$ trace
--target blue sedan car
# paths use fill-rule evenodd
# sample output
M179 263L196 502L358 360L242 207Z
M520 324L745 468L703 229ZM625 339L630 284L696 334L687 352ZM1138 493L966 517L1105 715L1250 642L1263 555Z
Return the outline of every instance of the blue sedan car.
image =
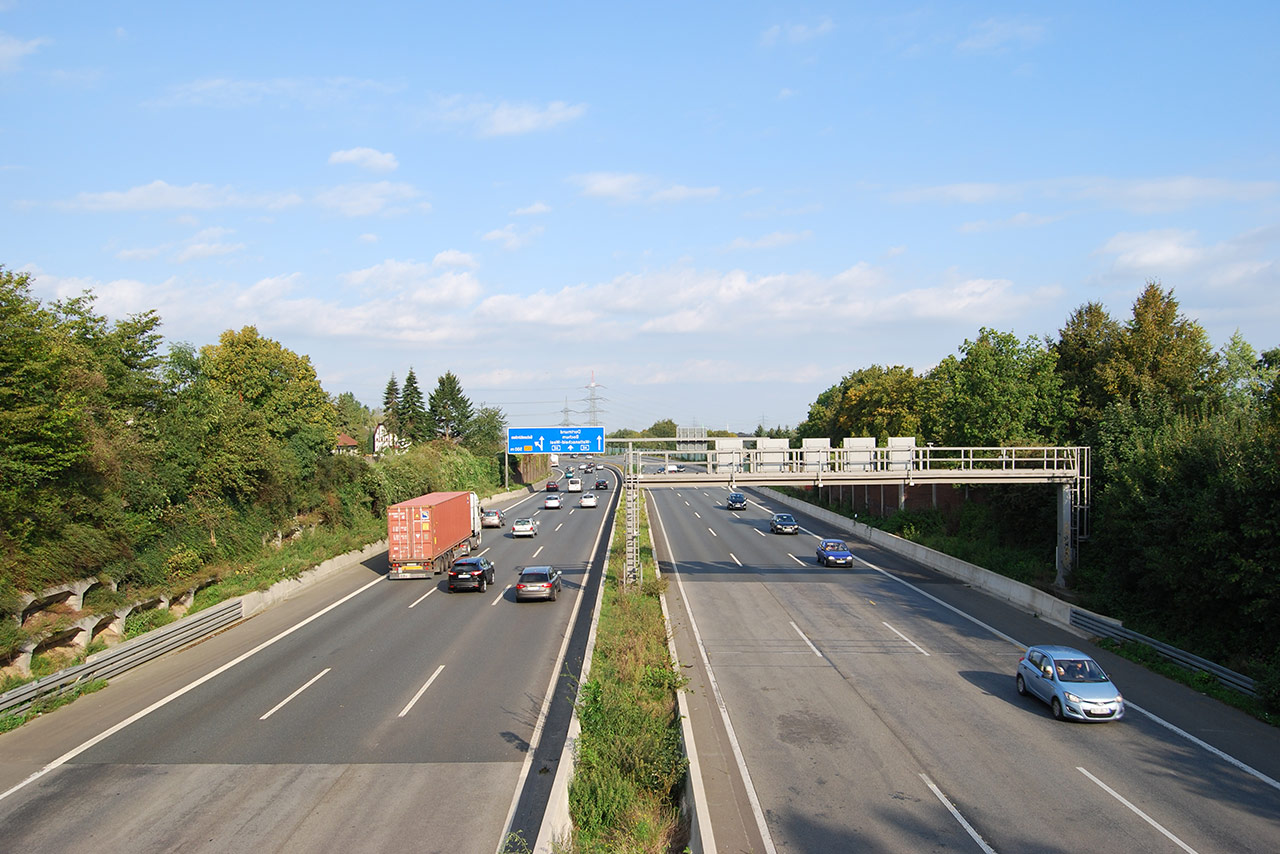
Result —
M817 561L824 566L853 566L853 554L843 540L836 539L823 539L817 547Z
M1049 705L1054 717L1059 720L1067 719L1096 722L1122 719L1125 708L1121 694L1100 666L1086 654L1074 648L1056 645L1030 646L1018 664L1015 678L1016 690L1022 695L1031 694Z

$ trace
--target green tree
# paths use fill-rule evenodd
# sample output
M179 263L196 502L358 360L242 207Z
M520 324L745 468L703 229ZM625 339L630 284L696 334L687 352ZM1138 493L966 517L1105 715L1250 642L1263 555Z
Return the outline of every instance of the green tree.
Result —
M1112 399L1101 368L1114 358L1124 334L1123 326L1111 318L1100 303L1090 302L1075 310L1059 333L1059 337L1053 348L1057 356L1057 369L1066 390L1074 390L1078 399L1078 407L1068 429L1070 437L1076 442L1086 435L1089 425L1095 423Z
M1181 314L1172 291L1165 292L1157 282L1150 281L1133 305L1133 315L1110 356L1098 369L1107 396L1134 402L1140 394L1148 396L1161 395L1169 397L1177 411L1187 413L1198 411L1210 398L1218 381L1218 360L1202 327Z
M413 443L423 443L431 438L430 422L425 406L424 399L413 369L411 366L404 382L396 412L399 431L396 435Z
M474 413L473 407L470 401L465 395L458 379L450 370L438 379L436 388L429 397L428 416L434 436L438 438L457 440L466 435Z
M236 332L228 330L221 335L218 344L202 348L202 363L213 385L262 415L266 429L276 438L287 438L305 426L322 428L330 432L330 448L336 431L336 412L327 394L320 385L309 358L294 353L273 340L261 337L255 327L247 326Z
M393 436L399 436L399 415L401 395L400 389L395 376L393 372L388 382L384 394L382 407L383 417L383 423L389 433Z
M469 423L469 427L463 445L481 459L492 459L502 454L506 447L506 437L507 423L505 415L500 408L482 405L475 413Z
M920 403L926 382L911 369L902 366L884 367L875 365L847 374L840 383L822 392L810 409L809 416L794 432L800 438L827 438L837 443L845 437L874 436L882 446L890 436L918 436L920 431Z
M670 419L662 419L657 421L643 432L644 437L663 438L676 437L678 426L674 420Z
M1261 407L1280 373L1277 367L1268 365L1266 359L1259 356L1252 346L1245 340L1237 330L1220 352L1219 361L1221 365L1220 380L1220 393L1227 408L1234 410L1255 410Z
M1076 403L1074 391L1064 389L1062 379L1055 370L1056 356L1043 342L1031 336L1022 343L1012 334L983 328L975 341L966 341L961 350L963 357L948 356L930 373L928 395L930 407L923 430L924 438L944 445L967 446L992 446L1053 443L1061 440Z

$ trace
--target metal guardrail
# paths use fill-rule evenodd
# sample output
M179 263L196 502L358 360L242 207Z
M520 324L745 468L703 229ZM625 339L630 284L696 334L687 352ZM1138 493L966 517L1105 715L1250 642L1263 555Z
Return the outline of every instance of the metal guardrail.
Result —
M236 598L201 611L92 656L85 663L66 669L0 694L0 714L17 714L25 711L40 698L65 692L81 684L101 679L109 679L166 653L183 647L242 619L242 599Z
M1137 641L1150 647L1163 657L1189 670L1209 673L1225 686L1252 697L1258 696L1254 689L1254 680L1212 662L1128 629L1117 623L1099 618L1095 615L1072 608L1070 612L1070 623L1097 636L1120 640Z

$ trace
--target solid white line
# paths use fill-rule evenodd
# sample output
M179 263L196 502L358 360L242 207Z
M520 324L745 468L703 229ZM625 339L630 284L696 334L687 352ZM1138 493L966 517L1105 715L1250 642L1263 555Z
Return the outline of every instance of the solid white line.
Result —
M491 547L487 547L482 550L474 555L472 555L477 557L482 556L489 551Z
M856 560L886 577L900 584L986 630L992 634L1018 647L1024 652L1028 646L993 627L934 596L914 585L855 555Z
M793 628L805 642L817 657L824 658L820 652L803 631L798 626L793 620L789 623Z
M756 792L739 743L729 717L727 706L720 691L702 638L692 611L692 606L683 585L683 577L679 569L655 503L654 509L668 554L671 558L673 569L689 621L690 628L693 635L724 725L728 739L744 784L745 790L760 832L767 854L777 854Z
M1210 753L1273 788L1280 789L1280 782L1272 778L1154 714L1126 699L1126 709L1132 709ZM883 569L855 555L855 559L870 568L973 623L1023 651L1027 650L1027 645L1021 642Z
M1077 770L1083 774L1145 821L1171 841L1189 854L1198 854L1195 850L1184 843L1178 838L1141 810L1084 768L1077 766Z
M739 567L743 566L742 562L732 553L730 553L730 557Z
M532 556L532 558L536 558L540 553L543 549L543 546L539 546Z
M788 553L788 556L792 558L795 562L803 566L806 565L803 561L794 555L795 554Z
M331 668L326 668L292 693L270 710L261 716L259 720L266 720L322 677L330 672Z
M408 607L411 609L437 590L437 587L433 587L416 600Z
M445 665L441 664L432 675L417 692L409 702L399 714L398 717L403 718L411 709L444 669Z
M901 632L891 625L886 622L882 621L883 625L884 625L900 637L900 638L908 643L925 656L929 656L930 654L913 641L908 638Z
M128 726L212 679L305 626L380 582L384 581L386 577L380 576L321 610L198 679L175 691L69 751L0 794L1 800L62 765Z
M714 530L709 527L708 526L708 531L714 536L718 538L718 536Z
M985 854L997 854L959 812L956 808L926 774L921 773L920 776L930 789L962 826L971 837L980 847Z
M491 603L490 607L497 604L498 602L503 600L507 591L511 589L513 585L507 585Z
M1131 702L1126 698L1125 704L1127 710L1134 710L1160 725L1225 761L1273 788L1280 789L1280 782L1272 778L1171 723L1142 708Z

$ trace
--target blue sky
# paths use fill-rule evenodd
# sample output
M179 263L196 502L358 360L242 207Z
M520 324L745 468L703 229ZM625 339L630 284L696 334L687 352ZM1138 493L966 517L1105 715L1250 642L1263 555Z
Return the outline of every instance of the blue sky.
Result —
M1237 329L1258 351L1280 345L1280 49L1280 3L793 3L497 4L337 3L100 4L0 0L0 265L33 275L35 296L47 300L92 290L98 310L114 319L155 308L167 340L202 345L246 324L311 359L325 388L377 406L389 377L413 370L426 388L451 369L474 401L503 406L513 427L582 421L593 371L606 428L644 428L658 419L736 430L801 422L815 396L850 371L876 364L930 368L984 328L1054 337L1074 308L1095 300L1123 320L1146 280L1158 279L1221 348Z

